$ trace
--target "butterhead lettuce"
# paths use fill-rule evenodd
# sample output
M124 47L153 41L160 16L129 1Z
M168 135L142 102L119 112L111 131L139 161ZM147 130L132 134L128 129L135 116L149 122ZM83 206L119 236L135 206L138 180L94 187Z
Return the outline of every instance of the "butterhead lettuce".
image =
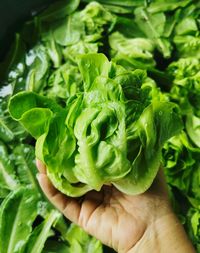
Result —
M25 128L36 140L36 157L42 161L47 167L47 174L54 185L62 192L70 196L80 196L93 189L99 191L104 184L112 183L121 191L128 194L136 194L141 193L148 189L152 183L160 166L161 150L165 141L180 131L182 125L176 105L167 101L157 88L152 80L148 78L143 70L128 71L114 63L108 61L105 55L95 53L80 56L78 60L78 66L83 81L82 86L82 91L78 92L67 100L65 107L61 107L55 100L30 92L25 91L17 94L10 99L9 108L11 116L22 124Z

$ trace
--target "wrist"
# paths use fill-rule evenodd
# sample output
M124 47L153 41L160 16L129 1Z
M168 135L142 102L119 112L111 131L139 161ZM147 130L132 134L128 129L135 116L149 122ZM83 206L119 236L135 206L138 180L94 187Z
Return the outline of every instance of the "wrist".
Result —
M126 253L147 253L151 252L158 253L169 253L167 252L176 253L195 253L195 251L185 232L183 227L180 223L177 218L172 212L152 222L147 228L144 234L140 240L136 244L136 245Z

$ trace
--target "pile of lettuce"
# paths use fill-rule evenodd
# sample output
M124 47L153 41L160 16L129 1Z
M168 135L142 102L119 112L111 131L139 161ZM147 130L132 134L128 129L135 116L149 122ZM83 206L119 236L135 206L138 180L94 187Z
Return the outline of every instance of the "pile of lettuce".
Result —
M85 0L66 0L56 2L27 22L16 35L15 40L7 56L0 66L0 246L0 252L6 253L89 252L101 253L103 249L100 242L84 233L81 229L66 221L58 211L53 208L43 196L35 179L36 170L35 163L35 155L47 165L49 178L58 189L71 196L80 196L92 189L100 190L102 185L110 182L123 192L135 194L145 191L151 184L160 165L161 157L174 208L196 248L200 253L200 73L200 5L198 1L192 0L179 1L175 0L165 1L100 0L96 2Z

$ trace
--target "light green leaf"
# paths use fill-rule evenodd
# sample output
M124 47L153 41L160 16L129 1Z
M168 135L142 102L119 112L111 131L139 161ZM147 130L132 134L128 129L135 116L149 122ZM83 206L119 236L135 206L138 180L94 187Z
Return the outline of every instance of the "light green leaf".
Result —
M79 68L85 84L85 88L84 86L85 91L86 91L90 88L96 77L100 76L104 77L108 77L108 74L110 70L111 66L110 62L108 60L104 54L88 54L86 55L80 56L78 64L79 64Z
M80 15L77 13L66 17L61 21L59 21L59 22L56 29L53 32L54 38L55 40L59 45L66 46L72 45L76 43L80 40L81 36L84 35L84 26L83 22L80 22Z
M76 225L72 223L68 231L67 235L69 246L69 253L77 252L78 253L94 253L92 252L98 253L102 253L103 251L101 242L94 238L91 238L86 232Z

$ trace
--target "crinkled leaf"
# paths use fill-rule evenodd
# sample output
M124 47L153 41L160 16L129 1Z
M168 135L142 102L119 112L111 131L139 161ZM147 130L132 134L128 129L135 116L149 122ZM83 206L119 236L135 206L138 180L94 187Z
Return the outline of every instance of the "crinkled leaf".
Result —
M84 56L80 57L79 64L79 68L85 85L84 89L87 91L90 88L94 81L96 77L101 76L108 77L108 75L111 65L107 58L102 54L91 54L87 55L82 55Z
M102 54L89 54L80 56L78 64L83 81L83 92L71 98L68 102L66 108L62 108L52 100L29 92L21 92L10 99L9 109L12 117L19 121L37 139L36 146L36 156L47 165L47 174L55 186L64 193L71 196L79 196L92 189L100 190L103 184L111 182L118 188L124 192L134 194L145 191L151 184L156 175L160 163L161 149L165 141L181 130L181 122L175 105L164 100L151 80L147 78L144 71L138 70L132 73L112 63ZM141 109L137 111L137 115L128 126L126 116L127 111L125 104L130 99L135 100Z
M112 50L112 56L115 61L123 66L122 61L124 61L128 63L134 67L139 68L143 67L143 68L151 66L154 66L155 63L152 54L154 49L154 45L152 41L150 39L142 38L127 38L118 32L114 32L116 33L111 34L109 38L109 43Z
M136 155L136 158L132 160L132 170L125 177L114 183L115 186L120 190L128 194L136 194L140 193L149 188L153 181L158 171L160 165L161 153L161 149L165 141L171 137L179 132L182 127L180 119L178 121L178 114L176 106L172 104L165 102L154 102L147 107L141 115L141 116L136 123L135 130L135 136L132 137L134 141L130 141L130 146L135 145L134 155Z
M47 88L44 93L46 95L49 97L54 98L59 101L59 99L66 99L73 96L82 90L82 80L78 67L74 65L67 63L65 63L65 64L61 66L55 71L51 75L48 80Z

